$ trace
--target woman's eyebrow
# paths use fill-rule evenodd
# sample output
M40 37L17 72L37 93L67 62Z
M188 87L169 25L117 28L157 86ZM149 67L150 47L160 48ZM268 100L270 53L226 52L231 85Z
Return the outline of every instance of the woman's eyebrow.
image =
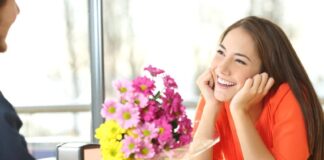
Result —
M241 53L235 53L233 54L239 56L244 57L250 61L252 60L247 56Z
M223 49L226 50L225 46L224 46L221 44L218 45Z
M247 56L241 53L235 53L233 54L241 57L244 57L250 61L252 60ZM219 45L222 49L226 50L226 47L224 45L220 44Z

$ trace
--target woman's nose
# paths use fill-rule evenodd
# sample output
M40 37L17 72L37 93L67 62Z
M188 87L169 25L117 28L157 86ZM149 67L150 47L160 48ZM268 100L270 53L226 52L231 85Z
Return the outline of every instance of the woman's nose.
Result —
M217 72L218 74L229 75L230 73L230 63L229 59L224 59L218 64L217 68Z

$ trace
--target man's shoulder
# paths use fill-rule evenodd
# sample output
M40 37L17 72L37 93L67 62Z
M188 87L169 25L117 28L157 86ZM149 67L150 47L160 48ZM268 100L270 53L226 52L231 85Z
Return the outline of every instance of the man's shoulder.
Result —
M1 92L0 90L0 113L2 114L10 112L10 113L13 112L15 113L16 112L12 105L4 96Z

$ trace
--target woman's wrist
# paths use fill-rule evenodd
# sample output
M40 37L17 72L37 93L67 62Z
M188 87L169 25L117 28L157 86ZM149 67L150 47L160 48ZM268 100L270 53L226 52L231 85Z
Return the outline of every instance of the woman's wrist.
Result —
M203 113L203 115L210 117L214 117L220 112L221 104L219 103L208 103L206 102Z
M249 115L248 111L243 108L246 108L238 105L233 104L233 105L230 106L230 111L233 118L236 117L249 116Z

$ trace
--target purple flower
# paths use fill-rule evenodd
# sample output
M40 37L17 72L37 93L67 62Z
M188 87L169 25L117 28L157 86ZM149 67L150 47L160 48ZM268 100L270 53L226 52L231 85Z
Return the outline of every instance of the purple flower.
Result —
M155 88L155 86L154 81L144 76L145 77L140 77L136 78L133 82L133 87L135 90L135 92L143 93L145 96L152 95L152 93Z
M166 77L163 77L164 86L167 88L177 88L178 87L176 83L173 78L168 75L164 76Z
M149 73L152 74L150 75L154 77L158 75L159 74L164 73L164 70L162 70L152 66L152 65L147 66L149 67L147 67L143 69L149 71Z

